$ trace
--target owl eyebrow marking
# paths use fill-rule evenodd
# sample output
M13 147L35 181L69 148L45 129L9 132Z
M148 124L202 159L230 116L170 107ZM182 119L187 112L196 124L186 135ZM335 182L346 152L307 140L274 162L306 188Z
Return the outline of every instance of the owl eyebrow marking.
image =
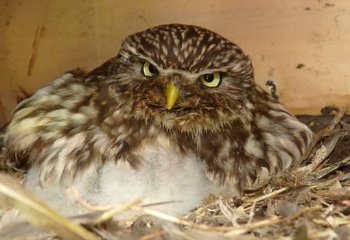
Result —
M151 59L147 57L141 56L139 56L140 63L148 62L156 67L157 67L158 70L162 70L163 68L161 66Z
M179 69L175 69L169 68L168 69L164 69L163 68L162 73L171 75L172 74L179 74L189 79L195 79L202 74L194 73L193 73Z
M207 70L196 73L194 73L187 71L179 69L175 69L170 68L166 69L162 69L161 72L164 74L179 74L189 79L197 79L201 76L205 74L210 74L216 72L222 72L226 69L217 69Z
M221 72L226 71L226 68L211 69L198 72L199 73L196 73L184 70L171 68L167 68L165 69L161 67L161 66L151 59L149 58L144 56L140 56L139 58L141 63L143 63L146 61L157 67L157 68L161 74L171 74L175 73L180 74L190 79L198 78L200 75L216 72Z

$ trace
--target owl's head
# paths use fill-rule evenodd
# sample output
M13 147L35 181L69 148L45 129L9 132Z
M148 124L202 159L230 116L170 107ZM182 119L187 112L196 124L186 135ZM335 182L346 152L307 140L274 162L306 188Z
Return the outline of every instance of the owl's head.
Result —
M250 95L254 85L252 64L250 60L238 46L215 33L204 28L188 25L172 24L154 27L127 37L123 43L119 54L112 62L110 67L111 77L118 87L118 99L124 99L123 107L136 118L154 122L168 129L177 128L181 131L214 131L237 119L248 115L245 108L248 95Z

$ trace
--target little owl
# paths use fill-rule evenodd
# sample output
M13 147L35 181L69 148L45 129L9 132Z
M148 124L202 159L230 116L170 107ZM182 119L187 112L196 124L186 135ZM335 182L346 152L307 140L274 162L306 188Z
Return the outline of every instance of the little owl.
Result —
M189 25L172 24L154 27L127 37L123 43L118 55L94 70L84 74L75 72L65 74L20 103L13 113L5 131L2 150L3 160L2 165L11 168L24 168L27 172L24 184L34 192L47 200L50 205L67 215L84 211L65 190L69 187L74 187L83 199L94 205L121 204L142 197L145 203L173 202L156 206L157 209L173 215L182 215L200 204L208 194L222 194L239 197L246 190L251 188L259 181L281 173L302 155L313 137L312 132L292 115L275 99L254 83L253 68L249 57L236 45L217 34L203 28Z

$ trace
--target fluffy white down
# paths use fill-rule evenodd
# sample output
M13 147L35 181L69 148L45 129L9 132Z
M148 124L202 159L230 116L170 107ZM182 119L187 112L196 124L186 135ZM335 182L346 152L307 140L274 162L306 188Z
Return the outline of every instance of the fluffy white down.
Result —
M172 148L168 139L161 135L157 140L151 143L145 144L135 153L142 157L142 165L137 169L132 169L125 161L121 160L116 163L111 161L107 163L98 171L90 171L82 177L75 180L72 186L78 191L81 197L93 205L109 205L113 204L117 205L129 202L138 198L143 198L145 204L167 201L177 201L179 202L155 206L151 209L156 209L165 213L178 216L185 215L189 211L202 203L202 200L211 193L215 194L219 193L219 189L205 176L204 164L192 154L184 155ZM40 197L48 202L51 206L67 216L83 213L86 211L72 196L66 193L66 188L71 187L57 182L46 187L40 187L38 183L39 173L38 169L33 168L28 171L25 183L27 187Z

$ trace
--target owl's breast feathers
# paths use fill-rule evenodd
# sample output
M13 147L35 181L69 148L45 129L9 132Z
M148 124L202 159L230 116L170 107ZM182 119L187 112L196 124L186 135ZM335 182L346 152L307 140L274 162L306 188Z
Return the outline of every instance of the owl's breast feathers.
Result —
M184 152L188 151L199 157L207 166L207 174L213 180L220 185L232 186L232 192L238 194L263 176L268 177L284 170L300 157L310 142L313 135L310 130L265 93L262 89L256 87L254 96L246 100L244 107L252 113L248 118L241 117L217 131L207 131L200 134L190 134L175 130L164 130L150 121L136 120L124 111L126 103L113 100L107 86L101 88L96 84L92 84L82 78L76 78L71 74L66 74L49 85L41 89L28 99L22 102L15 110L5 132L3 154L8 167L26 167L37 166L40 170L40 182L44 183L59 179L64 175L74 177L93 167L99 168L107 161L116 161L122 158L127 160L131 166L137 168L141 158L135 154L135 150L147 139L154 138L160 133L168 135L174 145L174 151Z

